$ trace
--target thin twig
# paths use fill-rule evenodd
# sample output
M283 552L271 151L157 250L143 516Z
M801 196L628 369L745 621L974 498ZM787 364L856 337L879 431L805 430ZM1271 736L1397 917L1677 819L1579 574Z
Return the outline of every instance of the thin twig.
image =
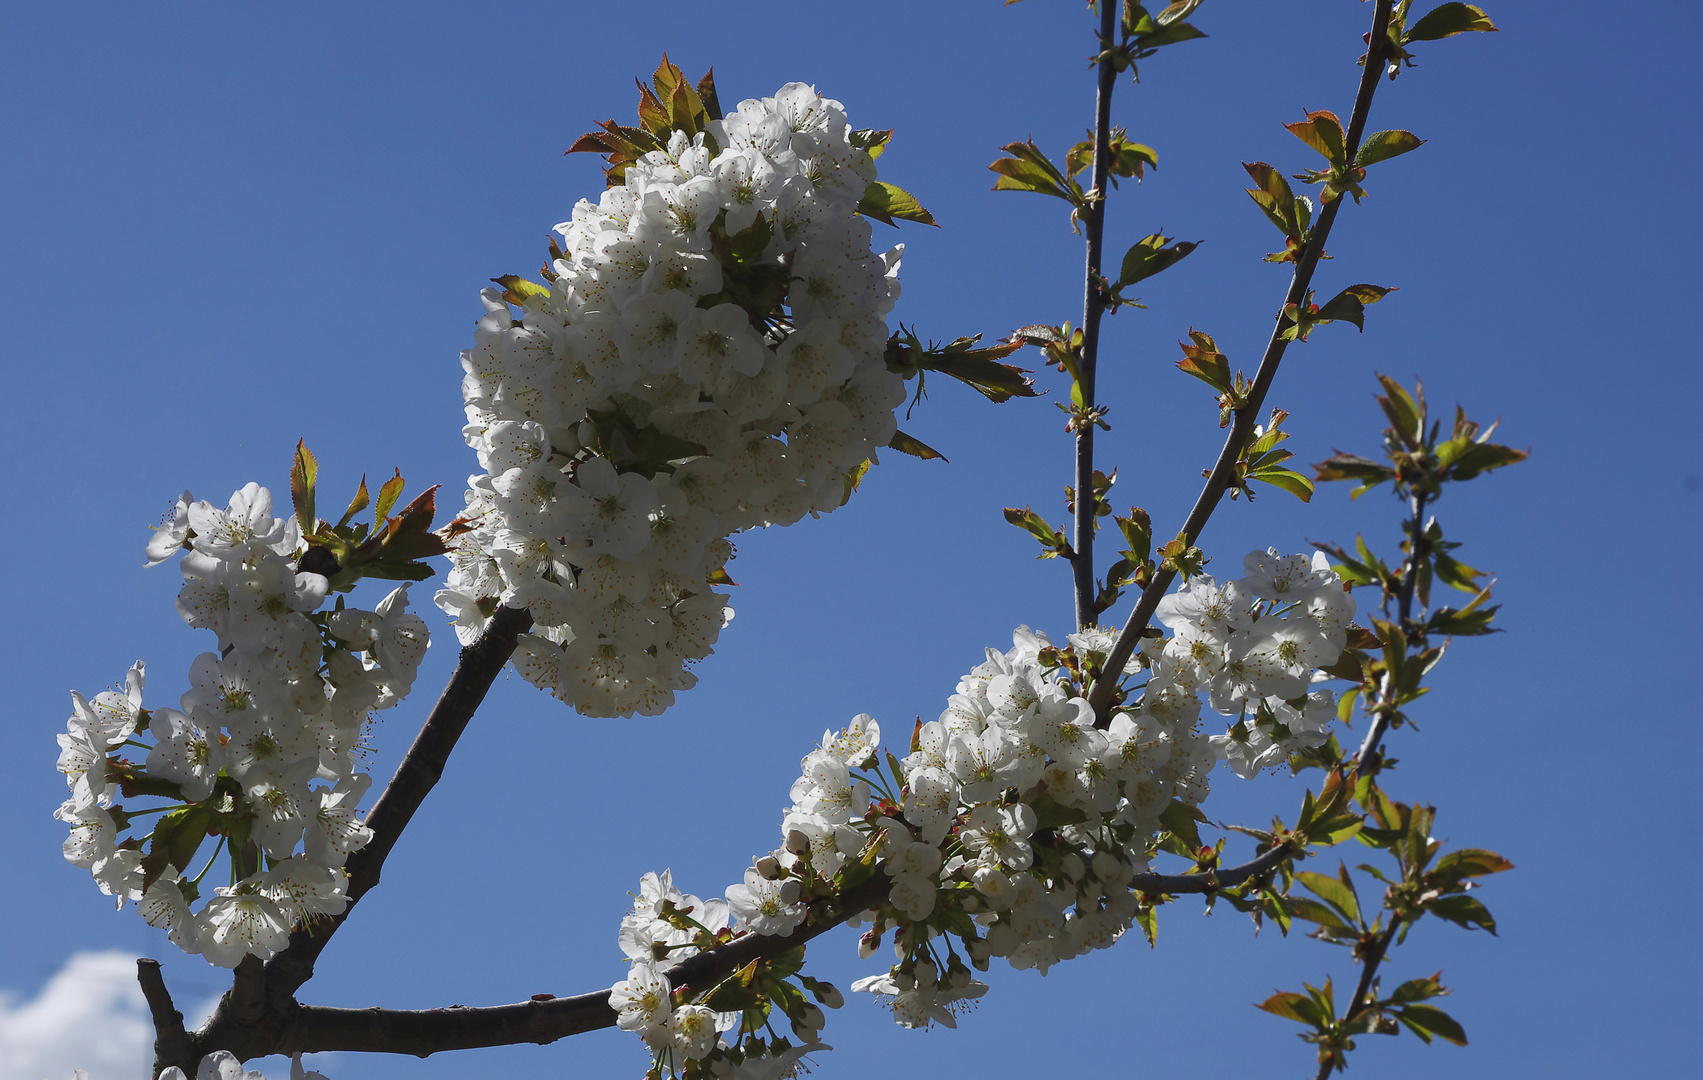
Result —
M1366 1009L1371 1007L1370 990L1378 968L1403 923L1398 916L1380 937L1374 940L1369 953L1364 959L1364 967L1353 997L1341 1021L1345 1025ZM1332 1070L1332 1063L1328 1059L1321 1064L1315 1080L1327 1080Z
M1280 313L1245 404L1235 412L1235 419L1215 465L1181 531L1188 546L1194 544L1231 483L1237 462L1257 420L1288 344L1282 334L1292 323ZM1346 155L1351 162L1357 153L1381 72L1392 0L1377 0L1364 68L1346 136ZM1108 672L1122 671L1158 604L1177 574L1174 569L1160 569L1142 593L1101 670ZM1344 198L1340 197L1325 205L1298 262L1283 306L1303 304L1314 272ZM1089 699L1102 721L1116 684L1114 678L1096 681Z
M1419 568L1425 556L1423 516L1426 499L1424 492L1415 492L1411 497L1412 519L1410 523L1409 556L1404 567L1402 584L1398 594L1398 624L1405 632L1410 619ZM1378 750L1381 740L1388 731L1395 706L1394 701L1385 701L1376 709L1372 725L1353 761L1352 771L1357 772L1367 764ZM1388 691L1394 693L1393 684Z
M1097 351L1106 298L1101 286L1106 198L1110 165L1110 110L1117 73L1111 54L1118 12L1122 6L1109 1L1102 3L1099 43L1101 59L1098 63L1092 180L1089 209L1083 217L1086 230L1086 255L1082 349L1077 379L1083 409L1091 409L1095 406ZM1096 521L1093 488L1095 423L1076 418L1073 552L1070 557L1073 573L1076 623L1080 629L1097 623L1093 549Z
M1277 867L1290 857L1294 849L1292 844L1284 841L1246 864L1212 872L1177 875L1143 874L1133 878L1131 884L1133 889L1152 895L1167 894L1205 894L1232 887Z

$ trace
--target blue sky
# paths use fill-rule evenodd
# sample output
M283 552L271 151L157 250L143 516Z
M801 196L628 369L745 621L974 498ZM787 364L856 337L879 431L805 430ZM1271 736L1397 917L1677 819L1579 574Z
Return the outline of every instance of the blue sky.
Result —
M881 174L919 195L945 228L907 227L900 319L937 338L1079 317L1081 252L1060 202L989 190L998 145L1028 136L1058 154L1091 122L1088 21L1077 3L651 3L640 20L606 5L38 5L9 12L9 60L0 73L0 341L10 394L3 442L19 592L2 634L13 749L0 764L0 1025L44 991L77 950L159 956L184 1002L218 992L222 974L176 951L61 859L54 749L72 687L95 692L146 658L155 702L169 702L203 640L174 615L175 573L140 569L147 531L184 487L216 502L252 478L282 492L296 439L315 448L329 492L392 469L455 493L475 462L460 440L459 365L487 278L538 267L548 228L602 186L595 160L561 153L597 120L626 117L662 50L694 76L713 63L724 103L803 79L844 102L855 125L898 129ZM1378 445L1373 371L1424 379L1435 405L1503 419L1502 440L1533 450L1529 464L1450 492L1436 512L1468 562L1496 572L1505 635L1456 643L1395 752L1394 793L1437 803L1441 837L1502 852L1519 866L1483 892L1502 937L1423 923L1395 955L1386 982L1442 971L1471 1048L1367 1038L1355 1064L1380 1076L1590 1075L1696 1069L1698 923L1649 895L1690 896L1702 884L1694 829L1698 563L1703 475L1691 438L1700 384L1692 319L1698 287L1696 6L1504 2L1486 5L1503 32L1426 45L1415 68L1380 90L1372 126L1412 128L1428 145L1371 173L1367 202L1342 212L1319 289L1366 281L1402 288L1369 312L1364 336L1338 324L1291 351L1274 393L1303 461ZM657 721L586 721L512 678L498 685L439 787L302 995L313 1003L421 1007L580 992L621 977L614 928L641 873L671 866L687 891L718 894L771 838L798 760L824 730L866 710L897 731L938 712L959 675L1021 623L1068 631L1067 577L998 513L1027 503L1057 517L1071 452L1050 400L993 406L943 379L904 427L949 455L950 465L889 456L848 507L826 518L738 539L736 619L678 707ZM1288 278L1258 258L1279 241L1244 194L1243 160L1307 168L1311 153L1278 126L1311 108L1349 109L1368 7L1344 0L1262 5L1215 0L1194 18L1210 36L1146 61L1140 87L1119 84L1114 118L1159 153L1160 168L1111 202L1110 248L1160 229L1203 246L1109 322L1100 387L1112 411L1100 458L1163 531L1177 527L1220 440L1207 391L1171 367L1190 326L1251 369ZM1309 1055L1289 1024L1250 1008L1274 988L1356 974L1342 952L1183 902L1165 912L1156 951L1135 940L1039 976L1005 970L958 1031L902 1032L865 999L830 1017L822 1076L962 1067L997 1077L1045 1067L1306 1075ZM1326 489L1307 507L1281 494L1221 507L1202 544L1228 568L1248 549L1365 535L1391 549L1401 510L1386 497ZM413 1059L347 1056L324 1066L336 1080L559 1071L584 1076L644 1068L636 1039L607 1031L558 1044ZM374 776L386 777L454 660L453 634L428 608L437 641L411 701L378 725ZM1259 823L1298 804L1295 782L1219 774L1209 809L1220 820ZM811 948L813 963L842 984L872 971L845 932Z

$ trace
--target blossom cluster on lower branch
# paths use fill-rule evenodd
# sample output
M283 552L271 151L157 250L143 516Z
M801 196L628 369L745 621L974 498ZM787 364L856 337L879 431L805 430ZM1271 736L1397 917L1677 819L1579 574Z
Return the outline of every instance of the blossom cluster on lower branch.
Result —
M135 902L146 922L169 931L171 942L220 966L233 967L247 954L265 958L286 944L292 928L345 910L346 860L372 838L356 811L371 779L360 767L364 734L374 711L392 706L408 694L430 639L424 621L408 611L407 585L395 589L370 612L337 603L324 611L328 578L296 570L304 549L296 517L274 518L270 491L250 483L223 510L184 493L173 517L148 543L149 566L183 551L177 609L188 624L215 633L219 649L196 657L177 707L143 708L144 665L133 665L123 687L86 699L76 692L57 764L72 792L55 815L70 826L64 857L90 871L104 893ZM198 848L216 835L215 852L193 873ZM229 870L206 882L223 852Z
M757 963L701 994L671 986L668 965L746 934L787 935L878 874L890 880L883 901L862 912L838 912L864 925L859 954L868 958L890 932L897 963L851 987L883 996L906 1027L956 1026L956 1014L988 989L972 975L1000 957L1013 967L1039 969L1113 944L1138 920L1150 934L1155 901L1135 887L1178 813L1192 816L1209 791L1208 774L1222 760L1245 778L1325 739L1336 712L1332 692L1315 688L1344 650L1356 605L1327 563L1273 550L1248 554L1243 578L1222 583L1198 574L1160 604L1157 615L1174 633L1149 637L1122 673L1102 671L1114 637L1098 628L1071 635L1062 647L1026 627L961 679L937 721L915 724L905 758L880 751L880 725L861 714L805 757L781 826L783 845L758 859L721 901L681 894L667 873L647 876L618 936L633 970L610 994L621 1027L640 1033L654 1053L652 1075L783 1076L798 1064L799 1048L772 1029L777 1008L807 1048L820 1050L821 1012L805 996L837 1006L838 990L801 974L803 947ZM1099 718L1087 700L1094 680L1117 678L1121 705ZM1220 735L1202 730L1202 696L1227 721Z

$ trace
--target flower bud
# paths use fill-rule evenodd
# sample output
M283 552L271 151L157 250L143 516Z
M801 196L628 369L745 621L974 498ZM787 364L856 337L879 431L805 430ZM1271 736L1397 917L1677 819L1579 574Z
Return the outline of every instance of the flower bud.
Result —
M779 897L782 903L790 905L799 902L801 891L801 883L796 879L788 879L781 884L779 891Z
M767 880L775 880L780 876L781 870L779 861L772 855L766 855L756 860L755 868L759 876Z
M788 832L785 841L785 849L795 855L803 855L810 850L811 844L809 836L801 830L793 829Z
M877 930L873 929L860 936L858 952L860 959L868 959L880 945L881 935Z

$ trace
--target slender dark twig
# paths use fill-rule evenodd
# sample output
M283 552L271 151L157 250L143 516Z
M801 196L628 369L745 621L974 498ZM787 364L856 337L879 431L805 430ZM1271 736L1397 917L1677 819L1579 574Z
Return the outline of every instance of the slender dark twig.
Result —
M1288 344L1282 333L1293 323L1280 313L1245 404L1237 412L1217 461L1181 530L1187 544L1193 545L1230 485L1238 461L1257 420ZM1346 137L1346 155L1351 162L1358 150L1382 67L1393 0L1377 0L1368 50ZM1160 601L1177 574L1174 569L1161 569L1146 587L1120 633L1102 669L1107 672L1121 672ZM1325 205L1296 266L1283 306L1303 304L1314 272L1344 198L1340 197ZM1103 718L1116 684L1113 678L1097 681L1090 694L1090 702Z
M1427 556L1425 545L1423 515L1427 498L1425 492L1415 492L1410 496L1409 551L1403 570L1402 583L1397 595L1399 624L1405 629L1411 617L1419 569ZM1363 968L1355 993L1342 1020L1346 1024L1372 1005L1369 993L1379 967L1404 922L1398 915L1362 958ZM1359 772L1378 750L1381 740L1388 730L1395 705L1393 699L1379 702L1372 726L1354 759L1352 771ZM1332 1065L1327 1061L1320 1065L1318 1080L1328 1078ZM1394 694L1393 685L1385 693Z
M1353 997L1342 1021L1345 1025L1374 1004L1369 995L1378 968L1404 921L1398 917L1390 925L1373 943L1369 952L1364 958L1364 967ZM1315 1080L1327 1080L1332 1070L1330 1060L1321 1063Z
M1077 380L1083 409L1095 407L1097 353L1106 297L1102 287L1103 244L1107 187L1110 168L1110 110L1117 73L1111 52L1118 13L1122 6L1107 0L1101 7L1094 141L1090 208L1082 216L1086 231L1086 255L1082 349ZM1075 418L1074 515L1072 563L1076 622L1080 629L1097 623L1093 547L1096 522L1093 488L1095 423L1079 415Z
M1419 569L1426 556L1423 519L1426 496L1424 492L1415 492L1411 497L1410 505L1412 513L1409 540L1409 556L1404 567L1402 584L1398 594L1399 625L1405 630L1410 619ZM1354 759L1352 770L1357 772L1373 757L1389 727L1395 702L1380 702L1369 731Z

